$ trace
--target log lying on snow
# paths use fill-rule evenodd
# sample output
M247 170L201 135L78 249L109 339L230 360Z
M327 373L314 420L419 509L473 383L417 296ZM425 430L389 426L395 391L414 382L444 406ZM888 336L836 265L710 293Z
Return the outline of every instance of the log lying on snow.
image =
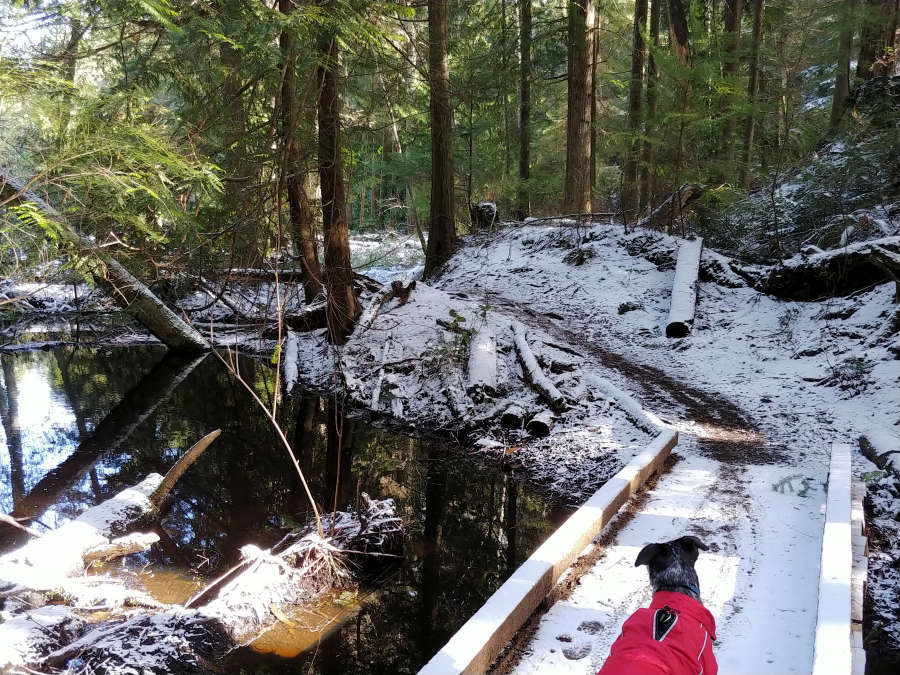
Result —
M545 400L553 410L562 411L566 406L565 397L543 373L526 339L524 325L518 321L512 324L512 328L514 335L514 343L526 378L532 386Z
M678 253L669 314L666 327L666 336L680 338L688 335L694 320L698 285L698 273L703 239L698 237L693 240L683 242L679 248Z
M637 222L636 227L658 229L668 232L675 223L680 222L683 213L691 203L697 200L707 189L703 186L692 184L685 184L665 200L648 216Z
M781 299L803 301L809 301L833 297L845 296L874 285L900 279L900 237L895 236L850 245L836 250L826 251L809 256L795 256L771 271L767 278L755 285L758 290Z
M351 576L335 554L366 554L374 556L396 556L402 548L402 527L391 500L371 500L363 493L363 509L359 514L339 512L323 517L323 529L330 534L327 540L319 539L315 527L290 534L269 551L250 545L241 550L246 559L183 606L159 612L142 612L125 620L100 623L76 640L46 657L37 665L60 668L77 657L80 668L90 671L95 668L105 672L129 665L144 673L205 672L232 649L251 642L285 616L281 608L286 605L310 602L327 590L346 584Z
M380 291L375 294L360 317L357 323L356 334L358 335L368 330L374 322L381 307L392 299L399 298L404 304L408 299L410 292L415 289L416 281L408 278L394 280L390 285L383 286Z
M474 400L478 401L486 397L494 397L497 392L497 358L496 339L492 330L484 327L475 333L470 342L470 347L468 363L468 375L467 392Z
M858 442L862 454L880 469L892 472L896 478L900 478L900 448L897 447L895 439L885 434L872 434L868 435L861 435Z
M31 203L56 225L61 238L73 245L89 264L92 275L114 300L155 336L172 349L187 352L205 351L209 349L207 341L192 327L180 318L125 268L96 244L75 230L58 211L33 192L28 191L25 184L13 178L4 168L0 167L0 201L7 205L21 201Z

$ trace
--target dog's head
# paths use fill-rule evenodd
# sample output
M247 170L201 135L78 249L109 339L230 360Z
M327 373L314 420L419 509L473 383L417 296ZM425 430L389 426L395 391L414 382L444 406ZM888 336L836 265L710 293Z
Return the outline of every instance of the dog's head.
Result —
M699 601L699 582L694 566L700 550L709 551L709 547L695 536L684 536L668 542L649 544L641 550L635 562L635 566L648 565L650 580L653 591L673 591L689 595Z

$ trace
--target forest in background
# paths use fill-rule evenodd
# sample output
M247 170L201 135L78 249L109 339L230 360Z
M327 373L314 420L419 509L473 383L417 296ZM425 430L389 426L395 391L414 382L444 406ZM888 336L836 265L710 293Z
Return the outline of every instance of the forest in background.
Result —
M0 152L4 170L44 196L78 229L150 283L177 278L179 272L266 265L274 261L306 269L308 299L321 291L319 240L324 238L325 280L350 266L341 251L351 230L399 228L431 236L427 274L453 251L456 234L470 227L470 206L483 199L497 203L502 218L559 213L611 212L632 223L647 215L680 185L693 182L708 188L701 201L711 213L735 203L756 187L774 186L843 125L864 134L867 121L843 113L854 84L895 71L896 0L751 2L711 0L417 2L116 0L12 2L3 10L0 61ZM20 275L59 258L60 229L33 206L4 196L0 265L5 275ZM354 298L347 296L340 311L350 317L359 313Z

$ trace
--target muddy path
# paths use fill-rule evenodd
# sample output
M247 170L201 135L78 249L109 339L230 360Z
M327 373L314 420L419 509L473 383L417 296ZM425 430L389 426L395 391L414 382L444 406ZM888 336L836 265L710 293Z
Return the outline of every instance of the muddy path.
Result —
M782 447L768 440L752 417L724 395L708 392L676 379L654 366L634 362L587 338L588 331L570 327L576 320L538 312L528 306L498 294L488 292L483 296L496 310L540 329L571 347L575 347L598 364L621 375L627 382L627 389L635 393L646 406L666 421L674 423L678 419L691 422L689 429L682 424L674 424L680 431L690 433L697 437L701 455L724 463L751 464L777 464L786 460Z

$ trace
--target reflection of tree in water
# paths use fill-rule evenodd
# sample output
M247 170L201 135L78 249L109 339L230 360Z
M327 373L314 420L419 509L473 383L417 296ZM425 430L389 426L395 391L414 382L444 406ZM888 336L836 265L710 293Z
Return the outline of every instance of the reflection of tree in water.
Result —
M241 652L234 661L245 660L251 673L265 662L272 673L311 666L314 672L410 672L421 666L549 532L548 505L513 484L507 476L475 466L445 445L382 431L347 417L336 400L293 396L280 403L278 416L322 511L332 511L336 488L338 509L354 504L361 490L379 498L394 497L407 531L405 560L381 572L384 578L372 582L373 596L319 648L318 656L302 655L289 663ZM309 522L312 514L294 469L265 417L241 385L213 358L197 364L179 385L164 387L159 373L179 371L177 363L161 361L141 380L133 362L124 378L130 388L126 394L99 391L100 373L111 387L117 386L117 364L92 366L84 353L71 359L53 358L59 385L73 400L84 391L87 403L73 406L79 431L111 433L124 404L147 399L134 393L156 391L153 412L118 441L118 448L77 466L82 475L62 499L74 508L135 483L151 471L164 472L195 441L216 427L224 433L183 476L173 491L172 506L162 521L161 542L139 560L197 565L211 573L235 561L244 544L270 545L286 530ZM264 398L273 396L274 374L269 363L241 359L241 374ZM111 414L101 419L95 410L118 401ZM62 363L76 368L62 378Z

